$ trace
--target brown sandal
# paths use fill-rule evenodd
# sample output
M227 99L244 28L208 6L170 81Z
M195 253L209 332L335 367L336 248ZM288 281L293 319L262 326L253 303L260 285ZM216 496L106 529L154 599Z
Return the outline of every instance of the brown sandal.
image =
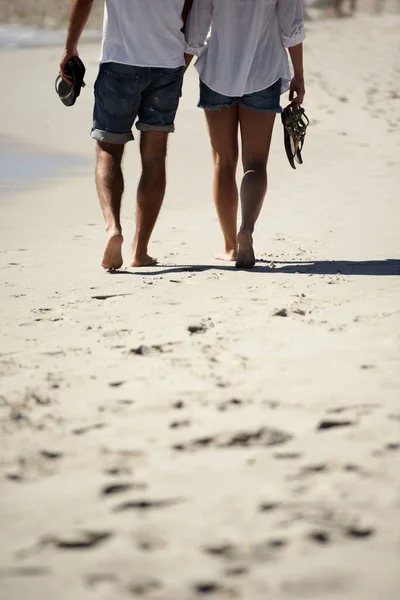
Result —
M304 145L306 131L309 124L309 120L304 110L299 104L291 103L283 110L281 115L284 131L284 141L286 153L290 164L296 170L295 161L300 164L304 164L301 153Z

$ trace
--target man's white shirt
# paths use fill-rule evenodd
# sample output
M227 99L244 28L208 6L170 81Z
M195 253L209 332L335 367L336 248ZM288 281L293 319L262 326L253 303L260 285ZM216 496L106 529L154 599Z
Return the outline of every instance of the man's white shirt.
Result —
M185 38L182 30L183 24L181 16L185 0L105 0L105 7L102 48L100 62L113 62L130 65L148 67L176 68L184 65Z

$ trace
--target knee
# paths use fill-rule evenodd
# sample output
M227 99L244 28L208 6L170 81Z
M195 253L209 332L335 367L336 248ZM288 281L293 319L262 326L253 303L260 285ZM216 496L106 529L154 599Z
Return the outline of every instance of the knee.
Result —
M97 142L97 164L100 165L111 163L117 165L121 163L124 150L124 146L122 145L112 144L104 142Z
M257 174L258 175L266 175L267 165L265 161L263 160L254 159L247 161L243 161L243 165L244 173L252 172Z
M143 151L142 149L141 154L141 158L142 164L144 168L151 168L155 169L160 168L164 168L166 161L166 151L162 150L149 150Z
M238 156L235 154L225 155L221 155L217 153L214 153L214 163L215 169L221 172L227 173L235 173L237 168Z

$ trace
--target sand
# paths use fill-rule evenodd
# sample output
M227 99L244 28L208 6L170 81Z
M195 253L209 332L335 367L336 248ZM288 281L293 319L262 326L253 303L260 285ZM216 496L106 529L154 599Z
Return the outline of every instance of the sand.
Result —
M211 198L211 160L202 112L196 108L197 78L193 68L188 73L175 133L170 140L168 193L150 248L161 264L145 270L128 269L109 276L100 268L104 239L103 224L93 182L94 148L89 133L98 47L81 46L81 55L88 67L87 86L74 109L63 108L52 89L60 52L57 48L1 52L0 71L9 70L7 94L0 95L2 142L43 157L73 155L83 161L52 178L0 196L1 253L0 456L0 599L5 600L109 600L136 598L155 600L240 599L397 600L400 592L400 405L400 219L399 196L400 104L398 35L400 19L394 16L364 17L309 26L306 54L308 89L306 109L311 119L302 167L292 172L284 154L281 127L277 122L271 155L269 194L255 237L258 262L254 271L240 272L211 258L222 247ZM137 145L130 144L125 160L127 182L124 203L125 260L134 228L134 197L139 171Z

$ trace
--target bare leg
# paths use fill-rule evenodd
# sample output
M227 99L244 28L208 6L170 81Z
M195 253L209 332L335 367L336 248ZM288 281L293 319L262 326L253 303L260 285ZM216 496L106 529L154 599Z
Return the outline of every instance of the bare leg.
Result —
M253 247L253 234L255 225L260 213L267 189L267 164L275 116L275 113L264 113L239 106L239 115L242 143L242 158L244 173L240 191L242 214L242 221L238 237L238 253L236 265L239 268L249 268L255 265L255 257Z
M102 267L108 270L119 269L123 263L121 249L123 240L120 219L121 202L124 189L124 183L121 165L124 150L124 146L102 142L97 142L97 149L96 180L96 185L106 226L107 238L107 242L102 262Z
M236 173L238 157L238 107L234 106L216 111L205 111L211 142L214 166L214 200L224 239L225 248L223 252L216 257L223 260L236 260L236 246L238 199L238 191L236 181Z
M148 256L148 244L163 202L166 186L166 158L168 133L163 131L148 131L142 132L140 146L142 165L142 175L139 183L137 195L137 216L136 231L132 247L130 266L135 267L147 266L156 264L158 260Z

